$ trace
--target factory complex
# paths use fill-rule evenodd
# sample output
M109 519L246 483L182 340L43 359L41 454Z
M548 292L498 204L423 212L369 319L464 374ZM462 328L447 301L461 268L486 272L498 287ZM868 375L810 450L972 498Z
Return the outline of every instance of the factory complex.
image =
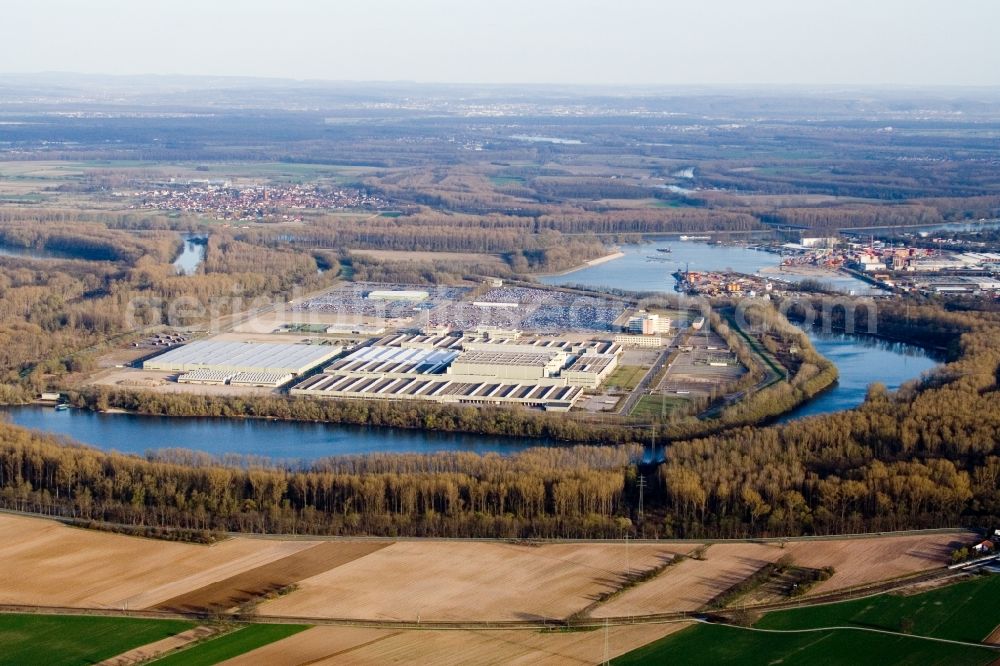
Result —
M323 373L308 378L291 388L290 394L321 398L387 399L392 400L415 399L446 403L503 405L514 404L553 411L569 410L587 389L596 389L617 367L622 348L616 343L604 340L577 342L562 339L522 338L517 331L505 331L507 337L493 337L481 331L467 337L450 335L390 335L358 349L326 367Z
M475 405L512 405L562 412L577 406L593 412L619 400L621 380L609 381L625 360L628 376L652 365L673 338L673 321L664 314L630 309L628 303L567 292L505 286L495 280L475 288L373 284L337 288L292 305L299 320L265 319L272 328L261 331L233 331L177 346L135 364L162 375L140 378L119 372L119 384L161 386L162 390L219 393L240 389L273 389L308 398L414 400ZM484 316L494 310L518 315L509 317ZM597 405L594 396L606 400Z
M176 381L183 384L222 384L269 387L277 387L317 367L342 353L344 347L337 345L318 345L207 340L199 340L170 350L143 362L141 367L145 370L180 373Z

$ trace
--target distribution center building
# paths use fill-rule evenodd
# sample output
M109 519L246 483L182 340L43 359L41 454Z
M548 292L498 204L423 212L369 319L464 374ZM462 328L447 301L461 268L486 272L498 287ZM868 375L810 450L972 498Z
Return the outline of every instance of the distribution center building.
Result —
M194 371L208 371L240 373L263 373L279 376L303 374L340 354L343 348L338 345L313 345L282 343L262 343L204 340L193 342L170 350L143 363L144 370L190 373Z

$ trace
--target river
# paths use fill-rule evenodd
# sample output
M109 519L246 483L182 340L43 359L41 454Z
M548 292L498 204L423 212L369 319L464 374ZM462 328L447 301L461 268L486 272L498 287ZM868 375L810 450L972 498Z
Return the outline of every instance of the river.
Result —
M0 256L4 256L46 260L55 259L73 259L80 258L68 253L59 252L33 248L18 247L0 244Z
M283 461L308 461L330 456L376 453L427 453L458 450L479 453L512 454L528 448L547 445L545 441L536 440L413 430L255 419L198 418L154 416L114 413L102 413L76 409L57 411L49 405L0 406L0 414L14 424L64 436L102 449L141 454L151 450L170 448L191 449L219 456L230 454L261 456Z
M0 413L15 424L68 437L104 449L141 454L151 450L176 447L196 450L215 455L234 454L266 457L283 461L308 461L329 456L374 453L428 453L451 450L509 455L534 446L551 445L537 440L395 429L251 419L189 418L97 413L83 410L56 411L51 407L28 405L0 408ZM840 375L838 383L812 400L781 418L782 422L798 418L853 408L863 403L869 383L879 381L892 390L935 366L938 361L922 348L868 337L811 331L809 335L818 351L837 365Z
M739 245L722 245L696 241L667 240L659 238L649 243L623 245L619 250L624 254L620 258L571 272L539 278L540 282L551 285L580 285L595 288L609 288L637 291L673 291L675 280L672 275L677 270L708 271L729 271L747 274L755 274L765 269L777 269L780 264L780 255ZM799 281L811 277L829 285L838 291L860 295L874 293L871 285L845 274L830 271L816 276L806 276L781 273L772 276L776 279ZM666 253L657 251L668 247L672 252Z
M426 453L448 450L509 454L550 443L537 440L267 420L183 418L97 413L79 410L56 411L50 407L32 405L0 409L15 424L63 435L97 447L132 453L171 447L192 449L215 455L234 454L266 457L284 461L307 461L329 456L374 453ZM692 269L717 270L728 268L749 274L776 263L776 255L740 247L711 245L696 242L662 241L654 244L624 247L625 257L565 275L549 277L542 281L552 284L584 284L588 286L664 292L673 290L671 272L690 261ZM837 364L841 377L836 385L784 417L782 421L857 407L864 400L869 383L878 381L893 389L933 367L937 361L925 350L909 345L890 343L864 336L809 332L817 351ZM656 256L655 247L672 246L668 261L647 261L646 256Z
M803 417L851 409L861 404L864 400L870 383L879 381L892 391L936 366L940 361L923 348L903 343L892 342L873 337L824 332L813 330L807 332L816 350L835 364L839 372L839 378L836 384L818 396L781 417L778 421L783 422Z

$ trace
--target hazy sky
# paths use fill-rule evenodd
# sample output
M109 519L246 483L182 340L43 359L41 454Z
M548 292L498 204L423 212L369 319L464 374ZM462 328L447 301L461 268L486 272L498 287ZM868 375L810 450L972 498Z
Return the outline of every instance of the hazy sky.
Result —
M0 34L0 70L7 72L65 71L122 74L214 74L345 80L408 80L429 82L691 84L813 84L1000 85L1000 51L995 34L1000 22L1000 1L991 0L284 0L25 0L4 3Z

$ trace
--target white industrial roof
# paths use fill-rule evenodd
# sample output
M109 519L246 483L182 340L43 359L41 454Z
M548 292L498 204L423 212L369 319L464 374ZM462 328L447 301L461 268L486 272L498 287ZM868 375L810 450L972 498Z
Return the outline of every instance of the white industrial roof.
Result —
M394 299L403 300L428 299L429 293L423 290L373 290L366 295L368 299L392 300Z
M293 373L311 364L317 364L339 352L340 348L331 346L276 343L255 343L205 340L193 342L171 350L149 361L159 365L169 364L178 366L185 365L239 367L249 370L258 369L287 369Z
M421 363L440 363L450 361L459 355L457 351L437 348L424 348L392 347L376 345L362 348L345 357L342 361L371 361Z

